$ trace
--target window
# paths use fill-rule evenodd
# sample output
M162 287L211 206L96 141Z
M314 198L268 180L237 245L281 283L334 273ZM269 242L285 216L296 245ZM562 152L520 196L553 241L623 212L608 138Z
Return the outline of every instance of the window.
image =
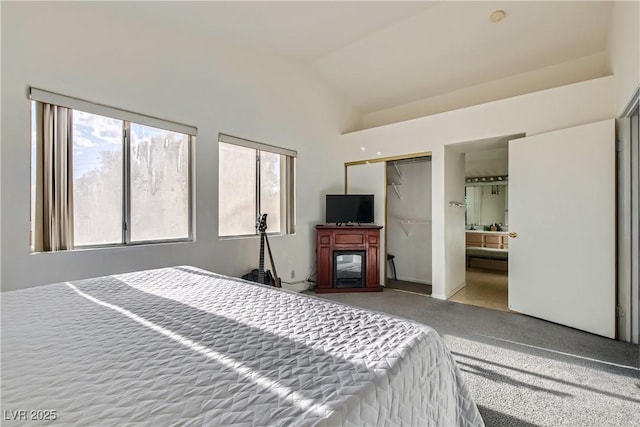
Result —
M198 130L190 127L31 88L32 105L32 222L31 243L33 251L55 251L84 247L192 240L191 155L193 140Z
M295 230L295 162L297 155L295 151L272 146L227 135L219 134L219 206L218 233L220 237L257 235L258 231L256 227L257 220L260 214L267 213L267 233L293 234Z

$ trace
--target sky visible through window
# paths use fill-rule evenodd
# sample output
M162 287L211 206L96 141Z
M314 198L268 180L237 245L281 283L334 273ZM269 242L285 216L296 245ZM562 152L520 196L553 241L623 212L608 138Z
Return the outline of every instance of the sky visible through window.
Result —
M189 234L189 157L188 153L189 139L187 135L147 126L131 123L130 154L130 173L129 178L131 215L129 223L131 241L145 241L187 238ZM74 224L76 245L88 245L122 243L123 203L123 158L124 153L123 134L124 121L74 110L73 117Z
M73 176L74 240L75 246L86 245L115 244L123 242L122 226L123 218L123 121L74 110L73 115Z
M74 166L74 178L79 178L89 171L95 168L96 162L99 162L103 152L116 152L122 150L123 139L122 128L124 121L89 113L73 110L73 144ZM141 141L166 134L173 134L173 132L147 126L135 125L131 127L134 140ZM35 133L35 123L33 129Z

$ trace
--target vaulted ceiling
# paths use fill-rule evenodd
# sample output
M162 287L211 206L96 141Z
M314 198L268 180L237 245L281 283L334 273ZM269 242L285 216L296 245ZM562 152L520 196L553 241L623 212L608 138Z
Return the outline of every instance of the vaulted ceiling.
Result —
M439 2L403 1L279 2L116 2L109 5L111 11L173 27L212 40L228 42L306 62L338 89L349 102L365 114L551 66L606 51L612 2L579 1ZM490 13L503 9L506 18L496 23L490 22Z

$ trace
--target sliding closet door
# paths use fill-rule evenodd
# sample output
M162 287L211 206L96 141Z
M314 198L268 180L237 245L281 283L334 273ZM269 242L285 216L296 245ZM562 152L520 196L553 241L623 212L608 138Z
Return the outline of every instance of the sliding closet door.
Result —
M374 194L374 210L375 224L381 226L385 227L386 183L386 162L378 162L376 163L371 163L351 165L346 168L346 189L348 194ZM383 286L385 285L386 271L386 253L385 230L383 227L380 234L380 279L379 283Z
M615 337L615 318L616 262L615 258L616 208L614 121L609 120L510 141L509 146L509 228L511 237L509 241L509 306L512 310L611 338Z

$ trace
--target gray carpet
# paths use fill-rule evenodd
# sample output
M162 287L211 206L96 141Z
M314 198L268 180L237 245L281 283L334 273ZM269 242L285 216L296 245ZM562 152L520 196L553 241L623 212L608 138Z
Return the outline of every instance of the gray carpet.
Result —
M638 346L612 340L526 316L444 301L393 290L386 290L380 293L323 294L323 298L397 315L429 325L438 331L455 357L487 426L527 426L534 425L557 426L640 426L640 378L638 366Z

